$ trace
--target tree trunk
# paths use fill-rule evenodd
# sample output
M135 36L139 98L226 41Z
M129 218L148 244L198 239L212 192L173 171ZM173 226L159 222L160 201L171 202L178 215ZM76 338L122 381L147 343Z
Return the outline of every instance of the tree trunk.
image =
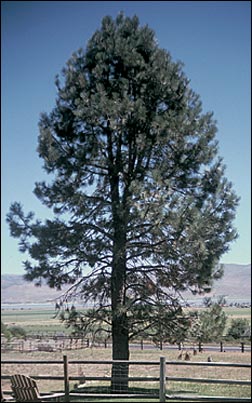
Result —
M111 281L112 317L112 360L124 360L128 361L129 357L129 334L126 301L126 294L125 290L126 286L126 233L124 224L118 220L118 225L115 225L115 232L113 252L113 259ZM112 370L112 374L111 391L119 393L127 390L128 386L128 363L113 363Z
M127 318L126 313L113 319L112 328L113 350L113 354L112 356L113 360L121 360L128 361L129 357L128 329L127 328ZM114 362L112 366L112 376L111 389L112 393L117 393L126 392L128 388L128 381L129 367L127 362L122 363L118 363Z
M127 313L126 300L126 271L127 266L126 255L127 233L127 223L129 211L127 204L128 188L124 190L124 194L120 198L120 190L119 169L121 161L121 140L120 133L118 138L116 156L113 155L113 148L111 132L112 131L108 130L108 153L110 160L109 174L110 178L112 207L112 223L114 231L113 238L113 251L111 281L111 296L112 318L112 357L113 361L121 360L125 361L129 361L129 334ZM128 387L128 378L129 366L127 362L122 364L114 362L112 368L112 374L111 389L112 393L127 391Z

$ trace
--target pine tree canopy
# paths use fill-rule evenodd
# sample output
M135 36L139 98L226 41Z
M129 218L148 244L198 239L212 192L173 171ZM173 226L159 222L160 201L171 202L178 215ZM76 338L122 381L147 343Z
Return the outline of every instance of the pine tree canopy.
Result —
M51 286L59 289L66 284L72 284L65 298L79 296L85 302L94 302L94 309L82 315L73 308L68 314L68 321L84 329L94 320L109 329L112 323L112 335L119 329L126 338L148 330L151 322L156 327L158 311L170 330L182 313L178 298L179 293L186 289L196 293L209 290L213 280L221 276L220 259L237 235L233 225L238 199L225 175L225 167L218 153L217 126L212 113L203 113L201 99L191 88L180 62L174 62L167 51L159 47L153 31L147 26L141 26L137 17L129 18L120 13L115 20L105 16L100 27L90 39L85 50L81 49L73 54L60 75L56 77L57 97L54 109L48 114L42 113L39 124L38 151L49 179L35 184L34 192L41 202L54 212L54 218L43 221L35 220L33 212L25 215L20 203L12 203L7 219L12 236L19 238L21 252L28 252L31 259L25 262L26 279L38 284L44 279Z

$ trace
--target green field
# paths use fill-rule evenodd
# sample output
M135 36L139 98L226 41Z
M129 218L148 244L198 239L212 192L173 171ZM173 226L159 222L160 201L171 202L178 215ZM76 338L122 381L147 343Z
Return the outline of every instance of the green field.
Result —
M224 310L226 314L227 314L229 319L244 318L248 319L251 323L251 307L247 308L239 308L229 307L225 307Z
M23 309L13 310L8 309L4 310L1 310L1 320L7 325L18 325L22 327L29 333L46 333L63 332L63 331L67 334L71 332L71 330L65 328L64 324L60 322L58 318L55 318L55 313L54 309L29 309L27 310ZM241 318L247 318L251 323L251 308L245 308L225 307L224 309L227 315L228 315L227 328L229 327L232 319ZM196 308L199 309L206 309L204 308Z
M60 322L58 318L55 318L55 311L52 309L34 309L26 310L22 309L18 310L11 310L1 310L1 319L4 324L12 326L15 325L23 327L28 333L48 333L61 332L70 333L70 330L65 328L64 324Z

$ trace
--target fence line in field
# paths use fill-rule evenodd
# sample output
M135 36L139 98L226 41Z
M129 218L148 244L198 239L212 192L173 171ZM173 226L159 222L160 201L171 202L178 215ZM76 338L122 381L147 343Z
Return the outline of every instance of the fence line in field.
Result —
M34 335L28 335L24 339L9 341L5 339L1 339L1 351L18 351L23 352L42 351L46 351L50 352L55 351L69 350L82 349L92 347L97 347L111 348L112 344L109 340L105 339L99 342L92 344L88 338L83 338L78 336ZM157 345L149 341L140 340L130 344L130 349L140 348L141 350L155 348L161 351L167 349L189 350L200 351L218 350L222 352L238 348L242 352L251 352L251 345L241 341L240 344L234 345L224 345L224 341L222 340L217 344L205 344L191 340L186 341L183 343L178 343L177 345L173 345L161 342Z
M122 397L133 398L138 398L159 399L160 403L169 400L212 401L250 402L250 398L239 398L219 396L199 396L171 395L167 393L167 383L171 382L188 382L214 384L241 385L251 385L251 380L219 379L200 378L178 377L172 377L167 374L167 366L174 366L178 365L195 366L224 367L228 367L251 368L251 364L242 363L196 362L166 361L165 357L160 357L160 361L124 361L120 360L116 361L106 360L102 361L94 360L68 360L65 354L63 360L5 360L1 361L1 365L16 364L50 365L55 364L63 365L63 371L64 375L59 376L39 375L32 375L33 378L39 380L61 380L64 382L65 402L69 402L69 397L99 397L103 398L107 397L114 398ZM130 382L152 382L154 381L159 382L159 394L147 393L135 394L125 393L122 394L118 393L109 394L99 393L80 393L70 392L69 382L74 380L83 381L83 376L73 376L69 375L69 364L88 365L99 365L108 364L113 365L114 363L119 364L137 365L142 366L144 365L159 366L159 376L153 377L139 377L134 376L124 377L116 376L116 381L125 381L126 379ZM110 376L84 376L85 381L110 381L114 378ZM1 379L9 379L10 375L1 374Z

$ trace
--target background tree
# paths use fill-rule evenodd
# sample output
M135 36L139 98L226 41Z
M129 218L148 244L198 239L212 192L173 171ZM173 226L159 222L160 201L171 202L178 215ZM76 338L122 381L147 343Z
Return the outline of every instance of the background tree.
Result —
M58 93L55 107L50 114L42 113L39 125L40 132L38 150L50 179L49 183L44 182L36 183L34 192L44 205L52 209L55 217L44 222L34 220L33 212L25 215L19 202L12 204L7 219L10 225L11 235L20 239L20 251L29 253L31 260L25 262L26 279L40 284L44 278L51 287L61 288L63 284L73 284L57 307L65 310L67 301L81 296L83 302L94 301L94 309L86 315L74 309L66 311L65 320L82 330L95 322L110 329L112 335L114 360L129 359L129 339L155 322L162 306L170 316L170 330L184 320L178 297L180 291L190 289L195 293L210 289L213 280L222 276L218 261L236 235L232 225L238 200L224 174L224 166L218 154L218 145L215 137L217 129L211 113L203 114L199 96L193 92L179 62L173 62L169 53L158 47L153 31L147 26L140 27L138 17L128 18L120 14L114 21L110 16L103 19L101 29L96 31L90 40L85 51L81 49L72 55L62 73L62 79L56 78Z
M232 338L234 339L249 338L247 339L251 338L251 328L249 320L244 318L239 318L235 319L232 319L230 327L229 327L227 332L227 336Z
M200 311L198 311L192 327L190 331L190 335L194 338L200 342L206 342L219 341L223 337L227 321L227 316L223 309L224 298L220 298L217 302L210 301L207 297L206 304L207 302L207 309Z

